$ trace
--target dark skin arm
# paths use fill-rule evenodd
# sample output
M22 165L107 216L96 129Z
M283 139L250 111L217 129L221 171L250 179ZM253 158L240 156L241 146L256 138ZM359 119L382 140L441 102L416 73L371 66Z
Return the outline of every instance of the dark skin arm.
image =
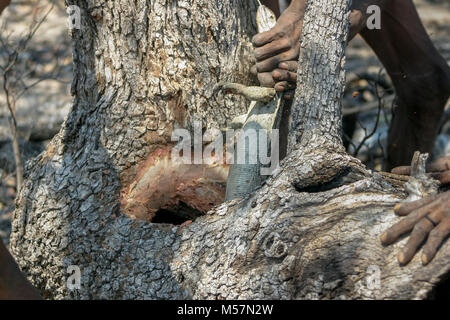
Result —
M0 300L34 300L41 299L41 297L36 289L32 286L21 272L14 259L1 241L0 242Z
M425 241L421 258L423 265L428 264L435 256L440 246L450 234L450 190L438 195L418 200L414 202L395 205L394 212L400 216L405 216L404 219L387 230L381 237L382 243L386 245L392 244L405 234L411 232L408 242L398 255L398 263L405 264L409 263L420 248L421 244ZM427 170L432 177L438 180L444 185L450 185L450 156L436 161L429 166ZM405 166L392 169L392 173L407 175L410 173L410 167Z

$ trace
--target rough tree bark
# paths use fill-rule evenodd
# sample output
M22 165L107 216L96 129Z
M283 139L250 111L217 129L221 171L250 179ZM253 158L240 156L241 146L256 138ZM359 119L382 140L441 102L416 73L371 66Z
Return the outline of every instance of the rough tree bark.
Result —
M175 127L190 127L192 119L202 120L205 127L222 127L235 116L244 112L246 104L240 97L213 96L213 85L219 81L231 81L250 84L251 46L249 40L254 33L256 1L218 0L171 1L163 0L122 0L82 1L66 1L82 8L82 28L73 31L75 72L73 84L74 106L62 129L45 152L27 165L24 186L17 200L11 242L12 251L22 269L47 298L331 298L427 298L449 273L450 243L446 242L431 264L423 268L417 256L407 267L399 267L395 255L405 239L390 247L382 247L378 238L382 231L398 220L392 210L393 204L406 196L400 184L387 181L380 175L369 171L345 153L340 140L340 100L344 83L343 59L347 30L348 0L317 0L309 3L305 19L297 97L293 106L289 140L290 153L276 174L251 196L216 206L187 226L149 223L161 203L171 203L156 191L169 182L159 177L164 175L171 133ZM68 265L79 265L82 276L80 289L69 291L66 285ZM380 270L380 286L367 285L371 270ZM220 183L221 170L217 171L211 179ZM202 203L196 210L205 210L210 204ZM218 187L214 204L222 194Z

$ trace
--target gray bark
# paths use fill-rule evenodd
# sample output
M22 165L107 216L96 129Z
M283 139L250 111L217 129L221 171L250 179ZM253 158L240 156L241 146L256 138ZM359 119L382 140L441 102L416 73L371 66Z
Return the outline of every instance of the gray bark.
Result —
M335 0L321 0L309 2L308 7L309 14L305 16L302 32L301 46L298 75L298 88L291 114L288 144L288 153L298 149L303 145L315 143L309 136L308 132L312 131L323 137L331 144L341 145L342 127L341 105L345 83L345 72L344 68L345 58L345 50L348 32L348 23L349 1ZM318 141L318 146L323 142Z
M392 212L393 204L405 197L402 184L386 181L381 175L367 171L359 162L344 153L338 135L340 129L339 100L342 90L342 58L347 26L347 0L315 1L307 7L304 29L311 31L303 38L300 77L300 86L293 109L291 125L291 152L277 173L251 196L219 205L187 226L156 224L131 218L120 204L121 196L154 152L169 146L173 127L189 127L192 119L202 119L205 127L223 127L236 115L244 113L246 105L241 97L212 96L213 85L220 80L250 84L251 46L249 40L255 31L254 12L257 2L206 0L185 1L145 0L132 1L124 0L83 1L66 1L82 7L82 30L73 30L75 73L72 92L75 96L72 110L59 133L42 154L26 166L26 179L16 203L11 241L11 249L21 268L47 298L167 298L266 298L270 299L333 298L423 298L429 296L449 271L450 245L447 241L431 264L423 268L417 256L407 267L400 267L394 256L405 240L385 249L377 239L382 231L399 220ZM71 291L66 287L68 265L79 265L82 274L81 289ZM380 286L367 286L372 270L380 270ZM316 48L323 58L309 59Z

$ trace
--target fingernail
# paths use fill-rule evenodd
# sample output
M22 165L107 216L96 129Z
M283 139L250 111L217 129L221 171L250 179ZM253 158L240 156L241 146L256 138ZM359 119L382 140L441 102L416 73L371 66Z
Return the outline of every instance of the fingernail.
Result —
M422 264L426 265L427 263L428 265L429 260L428 262L428 257L424 254L422 254L421 258Z
M280 78L281 74L279 72L275 71L274 71L272 75L273 75L273 77L277 79Z
M385 231L380 237L380 239L382 243L386 243L387 239L387 234Z
M280 62L279 67L283 69L287 69L288 67L289 66L285 63L281 63Z
M405 257L403 253L404 252L400 252L398 255L398 257L397 257L400 264L405 264Z
M399 203L395 205L394 208L394 212L396 212L397 213L402 205L403 204Z

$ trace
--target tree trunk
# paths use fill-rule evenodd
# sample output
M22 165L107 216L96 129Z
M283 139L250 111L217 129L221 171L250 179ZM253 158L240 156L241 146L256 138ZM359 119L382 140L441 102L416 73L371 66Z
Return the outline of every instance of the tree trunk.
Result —
M250 84L249 71L252 60L251 36L255 33L256 1L218 0L171 1L161 0L81 1L66 1L82 8L82 30L73 30L75 72L72 92L75 96L73 108L61 130L43 154L27 164L25 182L16 204L11 242L12 251L22 269L47 298L166 298L264 298L268 299L333 298L427 298L449 273L450 245L447 241L432 262L424 268L417 257L406 267L399 266L394 255L405 240L391 247L382 247L378 239L382 231L398 220L391 207L405 196L403 188L364 168L359 161L345 154L340 139L340 99L344 83L342 67L347 29L348 0L313 1L309 3L305 18L297 97L293 106L289 139L290 153L276 174L248 198L217 205L189 225L154 224L159 209L170 209L182 202L195 211L206 211L224 196L220 168L207 166L211 183L203 189L212 203L202 203L203 198L188 193L190 183L200 184L199 172L205 172L201 165L180 169L167 161L173 129L186 127L193 131L192 120L201 120L203 129L224 127L234 117L245 112L246 102L241 98L213 94L213 87L219 80ZM77 265L81 272L81 288L69 291L67 267ZM183 181L176 191L166 188L172 182L171 173ZM175 199L164 197L167 190ZM188 173L193 175L192 179L183 180Z

